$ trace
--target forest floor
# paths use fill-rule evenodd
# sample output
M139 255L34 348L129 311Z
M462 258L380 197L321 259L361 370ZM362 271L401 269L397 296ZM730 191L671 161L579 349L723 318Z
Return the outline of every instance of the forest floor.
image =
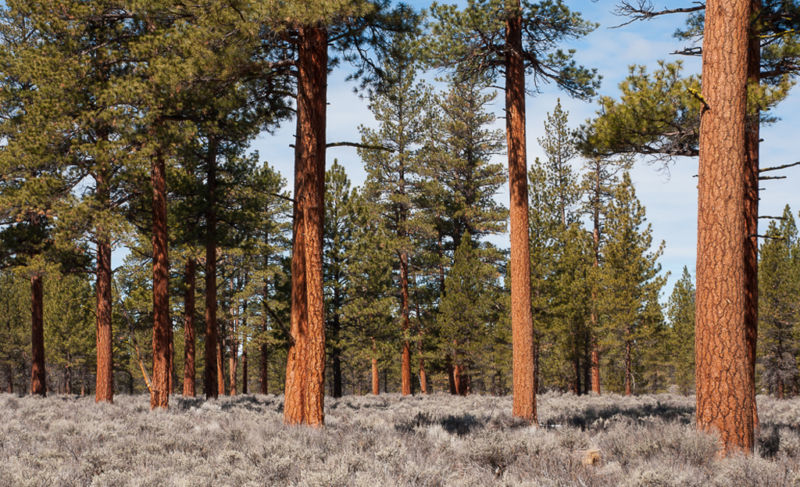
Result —
M92 397L58 396L39 398L0 394L0 486L56 486L89 485L114 486L261 486L265 485L352 486L488 486L492 485L597 486L762 486L800 485L800 399L780 401L759 396L761 426L755 455L716 460L716 438L697 432L693 425L694 398L675 395L619 396L576 396L550 393L539 396L539 429L510 418L511 398L486 396L455 397L443 394L404 397L395 394L361 397L326 398L326 428L288 427L282 424L282 396L245 395L210 401L172 396L169 410L150 412L148 396L116 396L114 404L95 404ZM600 458L593 464L585 464L592 455Z

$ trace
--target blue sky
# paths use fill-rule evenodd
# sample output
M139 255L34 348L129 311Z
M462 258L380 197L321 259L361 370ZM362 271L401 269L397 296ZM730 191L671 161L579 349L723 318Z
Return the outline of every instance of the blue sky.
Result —
M586 19L599 23L600 27L588 36L565 46L575 48L577 61L585 66L597 68L603 79L600 94L616 97L619 92L617 85L627 74L629 64L644 65L652 69L659 59L674 60L678 57L668 54L685 45L671 36L685 18L680 15L669 16L616 29L610 28L623 20L611 14L617 0L566 0L566 4L572 9L581 12ZM664 170L662 166L649 164L644 160L638 161L632 173L639 198L646 207L648 219L652 224L656 246L663 239L667 244L661 262L665 271L672 273L664 293L668 295L684 264L694 275L696 251L696 185L697 159L682 159ZM359 140L358 125L375 126L366 102L353 93L354 83L344 81L347 71L343 65L332 72L329 83L328 138L330 142ZM800 94L795 90L774 113L781 118L777 123L762 129L761 161L763 167L800 160L796 135L800 120ZM564 108L570 112L570 125L576 126L592 116L597 108L595 103L571 99L555 87L544 85L538 95L527 98L527 142L529 162L542 153L536 138L543 136L543 119L560 97ZM294 124L289 121L273 135L263 134L254 141L251 148L259 151L261 159L276 167L292 185L293 154L289 145L293 142ZM762 182L761 215L780 215L785 204L790 204L795 214L800 210L800 167L782 172L790 179ZM328 165L336 158L344 166L355 185L363 182L365 174L355 150L350 148L331 148L327 153ZM682 57L686 72L700 72L700 59ZM654 2L656 7L674 8L692 3L662 0ZM415 0L410 3L417 8L427 7L431 2L427 0ZM502 116L502 95L495 103L495 114ZM504 187L497 199L507 206L508 196ZM498 245L507 247L508 237L504 235L495 240ZM501 118L497 127L504 128L504 122ZM500 157L497 162L505 162L505 157ZM762 220L762 233L766 223Z

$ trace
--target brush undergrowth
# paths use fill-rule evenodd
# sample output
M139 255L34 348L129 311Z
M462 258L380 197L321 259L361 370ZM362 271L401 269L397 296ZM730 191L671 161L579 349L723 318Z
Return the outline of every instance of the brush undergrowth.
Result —
M5 486L222 486L304 485L315 486L455 486L459 485L604 486L763 486L800 485L800 399L780 401L759 396L761 426L755 455L716 460L716 438L696 431L693 425L693 398L667 394L630 397L610 395L577 397L567 394L550 393L539 396L540 428L533 428L511 417L511 398L484 396L456 397L444 394L404 397L394 394L326 400L326 428L285 427L282 423L282 396L247 395L210 401L172 396L170 410L150 412L148 396L116 396L114 405L95 404L92 397L56 396L44 398L0 394L0 485ZM584 463L588 450L598 450L600 460L591 466Z

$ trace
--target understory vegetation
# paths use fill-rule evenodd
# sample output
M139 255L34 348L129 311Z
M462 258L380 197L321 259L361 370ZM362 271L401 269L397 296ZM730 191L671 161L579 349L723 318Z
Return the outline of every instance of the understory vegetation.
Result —
M174 396L169 410L150 411L148 395L117 395L114 404L95 403L93 397L61 396L40 397L0 394L0 484L6 486L111 485L117 486L212 485L276 485L341 486L530 485L766 486L795 485L800 481L800 398L780 401L764 396L757 397L761 422L755 455L717 459L717 439L697 431L694 425L694 397L668 394L627 397L549 393L539 396L539 429L511 417L511 398L474 395L459 398L447 394L358 396L326 399L326 428L296 428L283 424L283 396L268 395L242 395L211 400Z

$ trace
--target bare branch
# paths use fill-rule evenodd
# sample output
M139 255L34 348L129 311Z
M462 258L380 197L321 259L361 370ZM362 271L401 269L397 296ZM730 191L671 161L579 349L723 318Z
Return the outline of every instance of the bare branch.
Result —
M691 13L703 10L705 9L705 4L697 1L693 2L696 6L671 9L655 10L651 0L636 0L635 2L627 0L622 0L612 12L615 15L630 18L625 22L611 28L619 28L630 24L637 21L648 20L657 16L680 13Z
M764 172L780 170L800 165L800 161L796 162L782 165L764 168L759 169L759 172Z

